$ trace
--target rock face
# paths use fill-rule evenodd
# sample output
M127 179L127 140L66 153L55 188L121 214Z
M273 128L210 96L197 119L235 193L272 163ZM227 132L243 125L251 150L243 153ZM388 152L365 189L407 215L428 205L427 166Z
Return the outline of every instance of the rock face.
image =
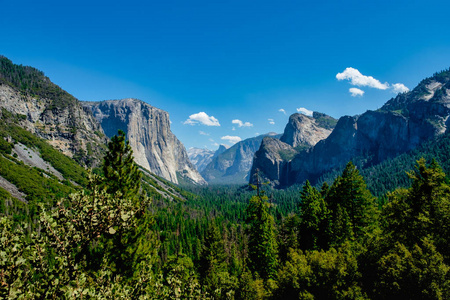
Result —
M297 152L293 147L288 144L283 142L280 140L269 137L265 137L262 141L261 145L258 151L255 153L252 168L250 174L257 174L267 179L269 178L263 174L269 174L272 184L278 186L285 186L288 182L287 174L289 174L288 165L288 157L296 154ZM254 177L249 180L254 183L255 178Z
M83 104L86 109L90 110L101 125L106 135L110 137L116 134L119 129L123 130L126 134L133 151L136 163L153 173L175 183L179 183L178 176L198 184L202 184L206 183L198 172L189 160L186 150L182 144L170 130L169 114L162 110L151 106L137 99L123 99L98 102L86 102Z
M298 147L305 147L314 146L317 142L326 138L331 134L332 128L327 128L325 127L313 117L311 117L297 113L290 116L289 121L285 128L284 133L279 140L295 148ZM324 114L320 114L324 116Z
M0 55L0 107L9 112L20 115L20 125L36 135L47 140L53 146L69 157L76 158L79 162L90 166L94 166L100 163L104 147L107 141L102 129L98 123L89 112L85 110L77 99L53 83L40 71L31 67L27 67L16 65L6 58ZM22 76L16 74L27 74ZM34 89L29 86L34 86Z
M270 133L265 135L261 135L257 137L247 139L237 143L220 154L221 148L219 148L217 154L201 173L204 178L210 183L215 184L243 184L248 182L248 176L252 166L254 153L259 149L261 142L265 136L271 136L275 138L281 137L275 133Z
M312 148L299 153L291 160L286 162L285 173L280 174L270 171L263 174L278 186L285 186L303 182L307 179L313 182L324 173L333 169L345 165L349 160L359 161L363 167L377 164L388 158L392 158L402 153L412 150L425 141L446 132L449 125L450 107L450 71L445 71L423 81L413 90L407 93L400 94L386 103L382 108L376 111L368 111L362 115L353 117L347 116L341 117L332 133L325 139L319 142Z
M256 173L265 180L269 180L274 186L286 186L291 182L290 173L290 161L300 152L309 149L320 141L327 138L336 124L336 120L331 117L321 113L314 112L312 117L297 113L290 116L289 121L285 128L284 133L279 140L268 137L264 138L259 149L255 154L252 167L250 182L254 183Z

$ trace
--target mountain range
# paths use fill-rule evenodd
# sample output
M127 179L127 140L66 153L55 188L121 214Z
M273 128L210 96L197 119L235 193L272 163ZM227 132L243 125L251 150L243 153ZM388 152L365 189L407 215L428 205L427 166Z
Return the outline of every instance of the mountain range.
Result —
M307 180L315 182L324 174L342 166L351 160L358 164L362 169L374 166L384 161L414 149L424 142L445 133L449 125L450 107L450 71L446 70L435 74L431 77L423 80L411 91L397 95L376 111L368 111L358 116L344 116L339 119L335 127L328 137L307 148L295 151L295 139L280 139L280 141L268 138L264 139L253 161L252 174L257 174L277 187L284 187L296 184L300 184Z
M100 165L108 140L120 129L124 131L133 150L136 162L153 176L176 183L213 184L240 184L253 183L256 174L280 188L302 183L306 180L316 183L329 173L341 168L351 159L363 170L413 150L425 142L448 131L450 110L450 71L442 71L420 82L418 86L409 92L400 94L390 100L380 109L353 116L343 116L338 120L317 111L310 116L299 114L291 115L283 134L269 133L241 141L228 148L221 146L216 152L205 149L191 149L187 151L170 129L169 113L136 99L111 100L96 102L82 102L63 90L37 69L14 64L5 57L0 57L0 104L2 121L12 122L17 127L4 127L2 142L7 149L11 143L16 143L12 151L23 161L27 160L26 149L29 145L26 139L19 141L18 135L6 133L19 127L26 130L36 138L44 140L60 153L74 160L83 167L95 167ZM52 176L78 184L78 176L66 177L63 173L64 168L39 163L37 158L32 160L35 167L47 169ZM42 156L43 146L37 151L30 149L30 156ZM15 185L3 177L3 186Z

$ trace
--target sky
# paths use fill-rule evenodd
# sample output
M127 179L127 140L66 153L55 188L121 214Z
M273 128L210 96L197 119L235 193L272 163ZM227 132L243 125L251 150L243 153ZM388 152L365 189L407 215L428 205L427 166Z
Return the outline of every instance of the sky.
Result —
M186 147L217 149L219 144L231 145L240 140L270 132L282 133L290 115L296 112L307 114L317 110L337 118L346 115L354 115L379 108L398 93L413 89L420 81L436 72L450 67L450 1L345 1L210 1L199 0L185 1L114 1L42 1L0 0L0 53L18 64L29 65L41 70L54 82L80 100L95 101L128 98L137 98L151 105L169 112L172 130Z

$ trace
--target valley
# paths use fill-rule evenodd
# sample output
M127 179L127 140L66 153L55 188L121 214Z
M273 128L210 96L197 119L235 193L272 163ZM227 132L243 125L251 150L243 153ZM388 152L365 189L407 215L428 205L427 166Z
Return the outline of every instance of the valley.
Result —
M80 101L54 83L40 71L32 67L18 65L2 55L0 61L0 215L1 248L0 265L0 298L88 298L173 299L383 299L414 295L420 298L443 299L450 295L449 240L450 208L448 178L450 171L450 141L448 128L450 112L450 70L444 70L424 79L411 91L400 93L378 109L336 119L321 112L291 114L283 133L270 132L236 142L231 146L220 145L216 151L203 148L186 149L172 131L168 112L134 98L93 102Z

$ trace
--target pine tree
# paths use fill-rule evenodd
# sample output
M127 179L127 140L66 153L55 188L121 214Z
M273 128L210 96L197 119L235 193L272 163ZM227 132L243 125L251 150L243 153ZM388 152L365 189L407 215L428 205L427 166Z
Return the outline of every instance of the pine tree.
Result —
M105 183L108 193L113 194L120 192L123 198L134 197L139 193L141 174L133 159L133 152L127 140L126 142L125 134L122 130L118 130L118 135L112 137L108 145L108 151L104 158L103 171L105 179Z
M246 221L249 226L248 232L249 234L249 242L248 246L249 250L249 267L252 272L256 272L260 277L266 280L273 278L277 270L278 262L277 245L274 220L273 216L269 213L269 203L267 202L268 198L259 191L259 185L257 195L252 197L246 211L247 215Z
M300 209L301 213L300 230L300 248L304 250L321 249L325 249L327 246L327 240L329 229L329 211L323 198L320 192L310 185L309 181L306 181L301 192L301 196Z
M222 272L226 270L226 257L224 249L224 243L219 230L212 220L208 227L200 258L200 271L201 275L205 278L211 273Z
M373 230L377 217L377 209L376 200L367 188L363 178L354 164L349 161L341 176L337 178L331 187L326 197L326 201L331 212L331 236L332 244L338 245L346 240L359 240L365 237L369 232Z
M450 251L448 246L450 242L450 188L447 182L445 174L435 160L428 167L424 158L418 161L414 171L407 174L413 181L411 188L407 189L400 189L388 195L388 203L383 212L383 229L396 241L401 242L410 247L421 242L426 236L431 236L437 247L447 260L448 264L450 261Z

